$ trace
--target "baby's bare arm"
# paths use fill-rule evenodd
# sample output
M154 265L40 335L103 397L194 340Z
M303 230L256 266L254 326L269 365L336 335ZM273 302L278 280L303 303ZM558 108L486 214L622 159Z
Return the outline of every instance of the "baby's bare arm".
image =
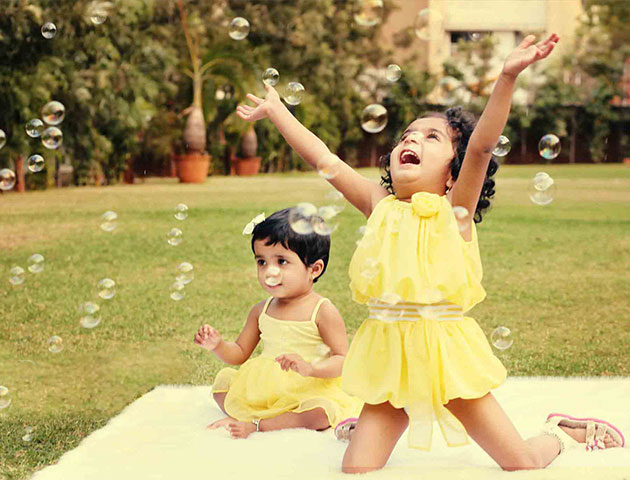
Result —
M323 340L331 349L331 356L323 361L313 364L313 372L310 376L324 378L332 378L341 376L343 365L348 349L348 342L346 329L343 319L335 306L328 302L324 302L320 308L317 316L319 332Z
M256 347L260 339L260 332L258 326L258 319L265 302L261 302L254 306L249 313L246 323L235 342L227 342L221 339L216 347L211 350L219 359L228 364L233 365L241 365L249 358Z

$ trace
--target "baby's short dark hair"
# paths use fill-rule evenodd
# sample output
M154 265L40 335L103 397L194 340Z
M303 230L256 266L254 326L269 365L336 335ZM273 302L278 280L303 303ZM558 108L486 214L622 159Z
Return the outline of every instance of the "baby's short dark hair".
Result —
M254 254L254 241L267 239L266 245L272 245L279 243L287 249L296 253L304 264L304 265L309 266L321 259L324 265L321 274L312 281L316 282L323 275L328 264L331 240L329 235L321 235L314 232L306 234L298 234L292 229L289 220L289 218L292 208L287 208L274 213L262 222L257 224L254 228L251 240L251 247Z

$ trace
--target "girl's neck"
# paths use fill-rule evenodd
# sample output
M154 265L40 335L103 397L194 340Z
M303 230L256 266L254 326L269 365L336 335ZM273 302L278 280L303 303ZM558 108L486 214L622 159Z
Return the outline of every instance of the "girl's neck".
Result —
M312 287L309 290L305 292L298 295L286 298L280 298L274 297L276 305L279 307L284 307L298 305L302 302L307 300L313 293Z

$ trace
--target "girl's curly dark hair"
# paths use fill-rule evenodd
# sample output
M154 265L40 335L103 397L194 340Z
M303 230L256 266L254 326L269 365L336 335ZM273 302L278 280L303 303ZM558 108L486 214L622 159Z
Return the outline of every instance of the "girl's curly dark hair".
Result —
M476 124L476 120L472 113L466 111L460 106L448 108L444 113L436 112L430 112L418 118L442 118L446 120L452 131L456 133L456 137L452 139L456 152L451 164L451 173L453 180L457 180L464 158L470 137ZM485 177L483 185L473 218L475 223L481 222L484 211L490 207L490 199L495 195L495 182L492 177L496 172L498 168L498 164L494 158L491 158ZM393 187L390 169L390 158L391 152L380 157L380 165L384 170L385 174L381 176L381 183L390 193L395 194Z

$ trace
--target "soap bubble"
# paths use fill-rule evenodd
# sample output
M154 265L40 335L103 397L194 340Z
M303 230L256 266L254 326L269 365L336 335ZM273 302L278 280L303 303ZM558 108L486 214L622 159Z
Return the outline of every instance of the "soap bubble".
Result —
M273 266L269 266L265 272L265 279L264 281L266 285L271 286L276 286L282 283L282 277L280 268L272 265Z
M501 350L505 350L511 347L513 343L512 333L509 328L500 326L493 331L491 335L491 342L495 348Z
M185 296L185 285L183 282L175 281L170 287L170 298L176 301L178 301L184 298Z
M51 336L48 340L48 350L52 353L60 353L63 349L63 342L61 337L54 335L56 336Z
M41 273L44 269L44 258L41 254L37 253L30 256L27 261L27 265L28 270L32 273Z
M357 0L356 10L354 17L355 21L360 25L364 27L371 27L376 25L381 21L383 13L383 4L382 0Z
M61 146L63 139L63 135L60 129L53 126L54 127L49 127L43 132L41 137L42 143L46 148L51 149L57 149Z
M27 167L30 172L35 173L39 172L43 170L45 166L45 161L43 157L38 154L34 154L29 157L27 161Z
M338 228L338 222L334 221L335 216L338 214L338 210L333 206L323 206L318 209L318 214L311 219L313 231L319 235L325 236L330 235Z
M342 193L336 190L332 190L325 195L325 200L331 204L330 206L338 213L344 210L345 206L345 198Z
M100 226L101 229L106 232L112 232L117 226L117 216L116 212L112 211L106 211L101 217L102 222Z
M303 98L305 89L301 83L297 82L289 82L285 90L284 99L287 104L294 106L300 104Z
M388 113L385 107L379 104L371 104L365 107L361 115L361 125L364 130L369 133L379 133L386 127L388 120Z
M378 274L380 270L378 260L369 256L365 260L361 268L361 275L368 280L374 279Z
M391 64L387 66L386 76L387 80L392 83L398 81L402 75L402 71L399 65L395 64Z
M174 217L177 219L182 221L186 219L188 215L188 206L182 203L179 203L175 208L175 212Z
M28 121L25 126L25 131L29 137L34 138L40 137L43 130L44 124L40 119L36 118Z
M41 114L42 118L46 124L54 126L62 123L65 117L65 106L61 102L55 101L48 102L42 109Z
M249 33L250 29L250 25L248 21L244 18L240 17L236 17L230 22L229 27L229 35L232 39L237 40L241 40L247 37Z
M465 207L461 206L454 206L452 210L458 225L458 227L460 232L466 230L469 226L469 211Z
M116 287L115 281L109 278L103 278L97 283L98 296L103 299L109 300L115 296L115 285Z
M538 172L532 180L528 189L529 196L532 202L538 205L546 205L552 203L556 190L556 186L552 177L544 172Z
M561 144L560 140L556 135L552 134L547 134L540 139L538 147L540 156L547 160L551 160L557 157L561 150Z
M41 32L43 37L47 39L52 39L55 35L57 31L57 28L55 24L51 22L46 22L41 28Z
M183 262L178 265L177 270L176 281L184 284L185 285L190 283L194 279L194 275L193 270L194 269L193 265L188 262Z
M79 322L81 327L89 329L96 327L100 323L101 319L99 314L100 308L97 303L91 302L84 302L79 308L79 310L81 317Z
M33 438L34 434L34 427L30 426L26 426L25 429L25 434L22 438L23 441L26 442L31 442Z
M424 41L429 41L431 38L431 23L436 23L441 22L442 18L441 14L436 10L426 8L421 10L416 17L414 25L414 29L416 36L420 39Z
M499 139L492 153L495 156L502 157L506 156L510 152L511 148L511 143L509 139L504 135L500 135Z
M263 83L272 87L273 87L278 83L279 79L279 72L274 68L267 68L264 72L262 76Z
M6 138L7 140L6 134L1 128L0 130L0 149L2 149L6 143Z
M86 11L86 15L89 19L91 23L98 26L104 23L107 19L109 15L109 8L111 4L107 2L97 1L92 1L88 6Z
M294 231L299 234L308 234L313 232L312 218L317 214L317 208L312 204L304 202L291 209L289 215L289 224Z
M400 302L402 301L402 297L399 295L395 293L391 292L385 292L379 297L381 301L390 305L395 305Z
M170 245L174 246L178 246L182 242L183 238L183 231L178 228L173 228L168 232L167 236L167 240Z
M11 399L10 392L8 388L4 386L0 386L0 410L8 407L11 403Z
M13 188L16 182L16 178L15 174L12 170L5 168L0 169L0 190L4 191L9 190Z
M357 231L358 237L356 241L357 246L361 244L362 242L366 245L374 241L374 232L371 228L366 225L360 226Z
M341 167L341 161L337 155L330 153L321 158L317 163L317 170L319 175L324 179L329 180L337 176L340 171Z
M13 266L10 270L10 274L9 281L13 286L21 285L25 280L25 270L21 267L17 266Z

